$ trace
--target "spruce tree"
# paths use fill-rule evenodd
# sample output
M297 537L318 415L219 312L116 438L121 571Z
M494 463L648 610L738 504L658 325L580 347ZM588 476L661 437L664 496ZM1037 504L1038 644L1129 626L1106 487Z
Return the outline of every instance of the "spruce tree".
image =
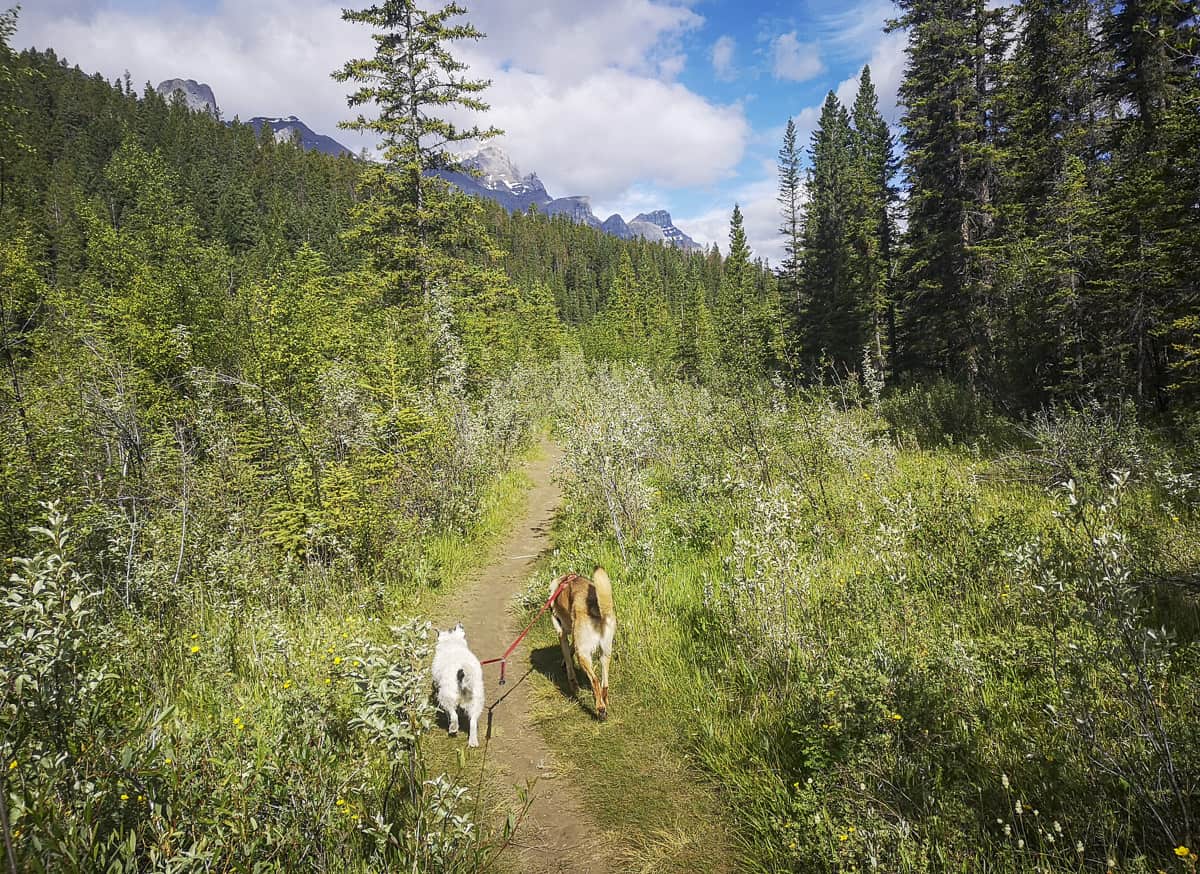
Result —
M376 47L374 57L351 60L332 75L337 81L357 83L347 100L349 107L376 107L379 113L373 117L361 112L338 126L379 135L385 164L367 169L362 182L370 197L357 211L359 237L366 236L372 244L374 266L388 273L400 297L417 290L427 303L430 278L454 273L455 263L445 259L446 249L434 242L434 237L464 236L448 227L453 200L444 183L427 175L431 171L459 166L448 147L464 142L489 138L500 133L494 128L460 128L439 114L454 107L483 113L489 106L477 96L491 83L462 76L467 67L451 54L450 45L461 40L479 40L483 35L469 23L451 24L450 20L467 12L454 2L432 12L409 0L388 0L359 10L344 10L343 19L371 26Z
M976 247L993 234L994 169L989 126L995 57L1003 35L1003 10L989 9L985 0L897 0L903 14L892 26L909 28L908 62L899 94L907 108L903 118L906 172L910 188L906 204L908 223L902 272L903 309L897 342L907 367L928 369L975 379L984 360L988 323L988 301Z
M857 253L851 248L852 224L856 198L852 136L848 114L832 90L827 94L818 125L812 136L811 158L804 218L803 298L805 303L804 328L805 348L811 360L819 356L828 357L838 370L857 368L865 336L866 303L858 296L853 274Z
M994 297L1004 304L991 325L996 351L995 389L1025 405L1040 403L1050 394L1073 398L1085 393L1099 361L1094 337L1096 308L1106 296L1092 282L1104 274L1096 244L1095 199L1102 175L1098 138L1108 121L1099 88L1106 57L1095 37L1094 5L1088 0L1026 0L1016 8L1016 40L1011 59L1005 62L997 102L1006 121L999 138L996 237L977 248L981 258L994 265Z
M892 210L896 195L892 180L897 168L894 156L894 142L888 125L879 112L877 95L870 74L870 68L865 66L861 72L859 88L852 112L854 131L852 135L854 170L854 189L852 225L852 245L857 256L854 272L857 286L855 294L869 319L867 343L872 347L875 368L882 373L887 370L895 338L895 309L891 286L894 252L894 226Z
M797 149L795 122L789 117L778 162L779 192L778 199L782 222L779 232L784 238L784 258L778 270L782 295L787 303L791 315L797 326L800 314L800 270L802 255L802 235L803 207L801 202L802 184L800 165L800 154Z
M752 263L740 207L735 204L730 223L730 252L724 263L716 303L717 332L721 360L731 378L744 382L762 374L769 367L779 366L782 358L779 309L777 291L772 283L770 288L759 288L760 275L767 273L760 263Z
M1127 389L1144 404L1163 408L1169 401L1169 392L1186 388L1176 377L1194 367L1195 315L1200 289L1194 266L1196 246L1200 241L1200 216L1197 209L1196 108L1200 103L1200 81L1196 74L1196 50L1200 40L1195 4L1181 0L1137 0L1108 7L1101 31L1114 60L1103 90L1122 109L1106 146L1111 154L1111 180L1106 199L1113 237L1106 274L1122 298L1108 322L1105 343L1123 348L1120 370L1128 374Z

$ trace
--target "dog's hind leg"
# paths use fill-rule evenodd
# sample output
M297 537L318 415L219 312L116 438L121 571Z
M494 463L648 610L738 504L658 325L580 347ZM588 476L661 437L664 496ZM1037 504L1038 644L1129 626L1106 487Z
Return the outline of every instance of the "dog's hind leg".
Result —
M453 705L447 708L448 718L448 734L453 737L457 735L459 728L459 717L457 705Z
M582 650L577 650L577 654L581 667L588 677L593 691L596 711L598 717L602 722L607 718L607 712L601 690L601 685L596 675L590 656Z
M567 635L565 631L560 631L560 644L572 694L578 693L578 682L574 667L571 648L567 641Z
M610 654L607 649L602 649L599 657L601 672L600 695L600 707L602 711L607 712L609 689L609 670Z
M607 711L609 691L609 666L616 623L615 618L610 617L606 624L600 640L601 692L601 699L603 706Z
M468 747L479 747L477 732L479 714L472 709L468 714L469 724Z

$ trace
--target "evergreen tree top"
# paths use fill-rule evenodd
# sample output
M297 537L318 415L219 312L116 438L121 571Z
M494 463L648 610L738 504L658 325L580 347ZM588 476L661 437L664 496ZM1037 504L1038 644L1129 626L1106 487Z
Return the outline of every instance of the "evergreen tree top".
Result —
M457 161L447 147L457 142L488 139L502 132L495 127L461 129L437 114L439 109L455 106L484 113L490 106L477 96L491 84L490 80L472 79L462 74L468 67L452 55L447 45L462 40L478 40L485 36L469 23L451 23L451 19L464 15L468 10L454 2L432 11L421 8L414 0L388 0L359 10L344 9L342 19L374 27L375 56L350 61L332 75L336 81L359 83L347 99L349 108L377 106L380 113L373 118L363 113L338 125L344 129L380 134L386 161L392 165L415 165L422 170L457 166Z

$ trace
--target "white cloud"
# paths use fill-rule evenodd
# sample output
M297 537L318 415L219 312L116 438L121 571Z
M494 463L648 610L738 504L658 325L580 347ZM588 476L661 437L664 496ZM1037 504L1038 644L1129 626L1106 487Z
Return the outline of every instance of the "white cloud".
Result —
M750 128L738 106L715 106L682 86L609 68L566 86L547 77L516 71L498 72L488 95L492 105L491 118L506 129L498 142L523 169L535 168L553 195L587 194L601 200L613 199L637 181L668 188L717 183L731 173L741 159Z
M722 35L714 44L711 51L711 60L715 76L722 81L731 81L736 76L733 62L736 45L735 39L728 35Z
M898 89L903 77L906 59L905 52L907 34L899 31L889 34L881 34L875 43L866 64L870 67L872 81L879 99L879 110L884 119L893 125L899 124L900 112L898 100ZM860 70L844 80L834 89L840 101L849 108L853 105L859 86Z
M808 80L820 74L825 68L815 44L800 42L795 31L777 36L772 44L774 74L777 78L799 82Z
M878 108L883 118L894 127L899 124L902 112L898 97L898 90L903 78L906 60L905 49L907 42L907 34L901 31L885 34L876 28L876 37L870 47L864 63L870 67L872 80L878 96ZM803 108L792 116L797 128L797 142L807 150L820 116L821 104L815 104ZM848 109L852 108L858 90L861 67L854 74L844 79L833 89L838 98ZM861 27L856 17L852 26L856 32L868 33L871 29ZM882 27L882 16L878 22Z
M658 0L608 0L598 3L593 0L488 0L472 7L468 18L488 37L478 45L496 66L546 74L558 82L577 81L609 67L647 75L655 75L662 60L678 54L678 38L703 24L703 18L681 3Z
M761 178L739 186L728 194L728 206L717 206L696 215L676 218L675 224L705 246L716 242L724 255L729 253L729 226L734 202L738 204L743 216L743 223L754 258L765 258L774 267L784 259L783 240L778 231L781 221L778 200L778 184L773 165L763 164Z
M38 6L21 13L19 44L54 48L58 54L88 72L98 71L112 80L128 69L137 87L177 76L210 83L225 118L296 114L317 131L327 133L356 149L367 142L349 132L337 131L336 122L349 116L345 100L347 88L331 80L330 73L350 58L370 52L372 44L365 28L341 22L339 5L321 0L270 0L249 4L226 0L212 14L200 15L177 8L138 13L109 8L84 8L74 13L51 15Z

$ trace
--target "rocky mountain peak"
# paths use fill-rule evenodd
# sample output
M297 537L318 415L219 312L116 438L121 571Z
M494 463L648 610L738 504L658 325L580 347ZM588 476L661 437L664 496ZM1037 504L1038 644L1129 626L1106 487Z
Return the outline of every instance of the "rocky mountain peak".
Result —
M511 212L526 212L532 204L548 215L565 215L575 222L597 228L611 235L626 239L640 237L690 250L703 248L673 225L670 213L663 209L641 214L627 224L617 213L602 222L592 212L590 198L584 194L552 199L535 173L523 175L507 154L497 145L487 145L461 159L463 168L478 174L439 171L439 175L469 194L486 197L500 203Z
M216 116L219 111L215 96L210 86L192 79L186 79L172 78L159 83L156 89L157 93L163 96L169 102L177 91L183 92L188 108L194 111L206 111Z
M632 220L635 222L647 222L662 228L673 227L672 217L668 211L659 209L646 213L641 213Z

